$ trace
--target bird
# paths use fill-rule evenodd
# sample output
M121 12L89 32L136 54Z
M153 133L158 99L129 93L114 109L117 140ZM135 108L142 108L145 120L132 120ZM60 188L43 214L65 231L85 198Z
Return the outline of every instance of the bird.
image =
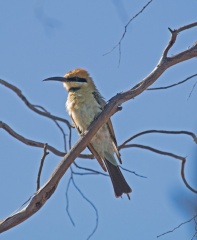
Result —
M75 127L80 135L86 132L90 124L95 120L105 107L106 102L98 90L93 80L89 74L85 69L81 68L77 68L68 72L62 77L52 77L44 79L44 81L58 81L62 82L68 93L66 104L66 108L69 115ZM109 173L116 197L122 197L123 194L126 194L130 200L130 194L132 190L126 181L118 165L117 160L122 163L121 157L118 149L117 142L111 120L109 119L97 132L93 137L87 146L90 151L94 156L104 171Z

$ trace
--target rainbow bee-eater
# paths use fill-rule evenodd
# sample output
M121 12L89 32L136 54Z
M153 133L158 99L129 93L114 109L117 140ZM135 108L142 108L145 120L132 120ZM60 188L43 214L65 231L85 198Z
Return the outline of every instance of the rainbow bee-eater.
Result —
M104 99L96 87L92 79L86 70L80 68L70 71L63 77L53 77L45 79L46 81L48 80L61 81L68 92L68 98L67 96L66 106L68 113L74 124L79 134L83 134L89 126L102 111L105 107L106 103ZM120 163L122 163L120 154L117 146L117 142L110 118L98 131L91 140L87 147L88 147L90 151L95 157L98 161L104 171L108 171L114 188L115 196L118 197L122 196L123 193L128 194L127 195L130 200L129 193L132 191L122 174L118 166L118 164L114 155L115 154Z

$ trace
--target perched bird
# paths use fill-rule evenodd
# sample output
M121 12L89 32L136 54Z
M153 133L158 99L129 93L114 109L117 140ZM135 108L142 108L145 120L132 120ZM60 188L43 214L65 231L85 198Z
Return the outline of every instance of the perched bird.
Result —
M56 81L61 81L68 92L68 97L66 102L66 106L68 113L72 120L79 134L83 134L89 126L102 111L106 103L104 99L99 92L96 87L92 79L86 70L79 68L74 70L70 71L63 77L54 77L45 79L45 81L53 80ZM132 190L131 189L124 178L118 166L114 153L115 153L120 163L122 163L119 151L118 150L117 143L112 124L110 118L107 123L102 126L95 135L87 146L91 152L95 157L98 161L104 171L108 171L114 188L115 196L118 197L122 196L123 193L128 194L127 195L130 200L129 194Z

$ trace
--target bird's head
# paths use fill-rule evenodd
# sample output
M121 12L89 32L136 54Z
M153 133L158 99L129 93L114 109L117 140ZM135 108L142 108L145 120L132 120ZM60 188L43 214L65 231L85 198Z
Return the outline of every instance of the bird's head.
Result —
M65 77L51 77L44 80L42 81L58 81L63 82L64 87L66 88L68 92L72 89L78 89L76 90L83 89L88 89L93 90L96 88L93 81L89 75L87 71L81 68L77 68L77 69L70 71L63 76Z

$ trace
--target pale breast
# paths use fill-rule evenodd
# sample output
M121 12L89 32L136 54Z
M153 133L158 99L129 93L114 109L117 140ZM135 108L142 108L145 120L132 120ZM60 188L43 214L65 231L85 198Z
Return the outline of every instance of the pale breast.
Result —
M100 105L96 102L93 95L91 93L88 97L86 94L86 98L82 97L82 95L78 94L71 94L69 95L66 103L66 107L69 114L74 122L75 125L79 128L82 133L87 130L88 127L95 118L101 111Z

